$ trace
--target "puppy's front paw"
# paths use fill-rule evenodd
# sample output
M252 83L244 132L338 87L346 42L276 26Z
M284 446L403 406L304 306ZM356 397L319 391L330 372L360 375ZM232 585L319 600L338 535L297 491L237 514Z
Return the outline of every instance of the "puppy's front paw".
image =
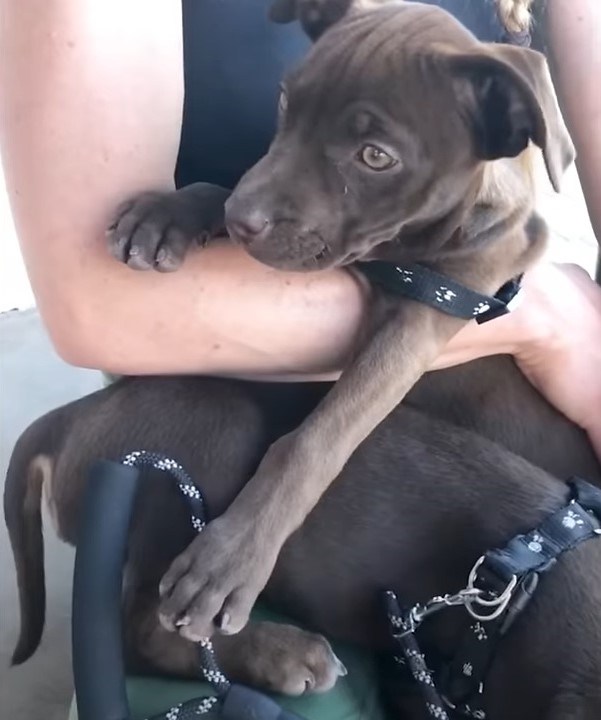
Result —
M160 586L161 604L159 608L159 617L164 627L171 631L178 631L186 639L196 642L212 635L217 630L225 634L237 633L245 626L256 599L265 586L272 572L279 550L272 539L269 543L261 543L252 528L242 528L225 515L210 523L182 554L176 558L162 580Z
M222 639L223 649L216 643L218 662L226 661L224 667L231 668L232 678L263 690L297 697L307 693L319 693L328 691L334 686L339 678L347 674L346 668L335 654L330 644L323 636L311 633L291 625L269 622L250 623L239 635Z
M179 268L190 246L195 243L202 245L213 235L224 229L224 203L230 193L217 186L200 183L176 191L143 193L135 198L124 203L118 208L107 232L109 250L115 258L136 270L155 269L162 272L171 272Z

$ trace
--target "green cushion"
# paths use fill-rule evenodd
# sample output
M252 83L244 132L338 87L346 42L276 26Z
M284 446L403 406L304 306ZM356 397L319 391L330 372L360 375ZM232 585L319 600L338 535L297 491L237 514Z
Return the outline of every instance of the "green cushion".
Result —
M344 644L333 643L334 650L349 670L348 676L339 679L335 687L327 693L310 695L299 698L277 696L277 701L285 708L309 720L385 720L385 715L379 704L379 694L374 660L368 655ZM165 710L187 700L212 694L207 683L151 677L130 677L126 682L132 720L140 720ZM282 617L262 607L257 607L253 613L253 619L286 622ZM78 720L74 701L69 716L69 720Z
M103 387L107 387L111 385L123 377L124 376L117 375L102 371L101 373L102 377L102 381Z

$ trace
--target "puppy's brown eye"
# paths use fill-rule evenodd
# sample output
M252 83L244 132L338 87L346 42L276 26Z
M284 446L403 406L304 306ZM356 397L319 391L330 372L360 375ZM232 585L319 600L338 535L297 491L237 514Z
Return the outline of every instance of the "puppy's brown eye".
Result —
M359 154L359 159L372 170L380 171L387 170L397 163L397 161L387 153L374 145L365 145L361 150Z

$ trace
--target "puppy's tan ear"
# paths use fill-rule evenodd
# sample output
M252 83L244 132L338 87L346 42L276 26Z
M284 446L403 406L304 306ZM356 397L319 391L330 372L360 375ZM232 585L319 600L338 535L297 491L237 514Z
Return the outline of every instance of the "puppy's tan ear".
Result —
M329 28L343 18L352 6L356 4L357 0L274 0L270 6L269 17L273 22L283 24L289 23L298 20L309 38L315 42Z
M461 101L467 105L475 133L477 151L484 160L516 156L524 150L531 141L542 150L548 176L555 191L559 193L562 176L575 158L574 148L560 112L546 61L543 55L533 50L506 45L486 45L485 49L451 58L452 71L457 81Z

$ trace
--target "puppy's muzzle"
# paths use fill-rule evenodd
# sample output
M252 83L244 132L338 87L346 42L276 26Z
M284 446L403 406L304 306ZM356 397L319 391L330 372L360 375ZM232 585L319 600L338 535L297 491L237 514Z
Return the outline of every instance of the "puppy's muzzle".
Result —
M319 268L326 260L330 253L327 246L320 234L291 219L275 219L259 208L251 208L242 203L232 203L226 206L226 226L231 239L244 245L248 253L257 260L278 269L289 270L314 270Z
M226 206L226 224L228 232L232 238L248 247L265 239L270 233L273 223L260 209L254 209L246 211L229 211Z

